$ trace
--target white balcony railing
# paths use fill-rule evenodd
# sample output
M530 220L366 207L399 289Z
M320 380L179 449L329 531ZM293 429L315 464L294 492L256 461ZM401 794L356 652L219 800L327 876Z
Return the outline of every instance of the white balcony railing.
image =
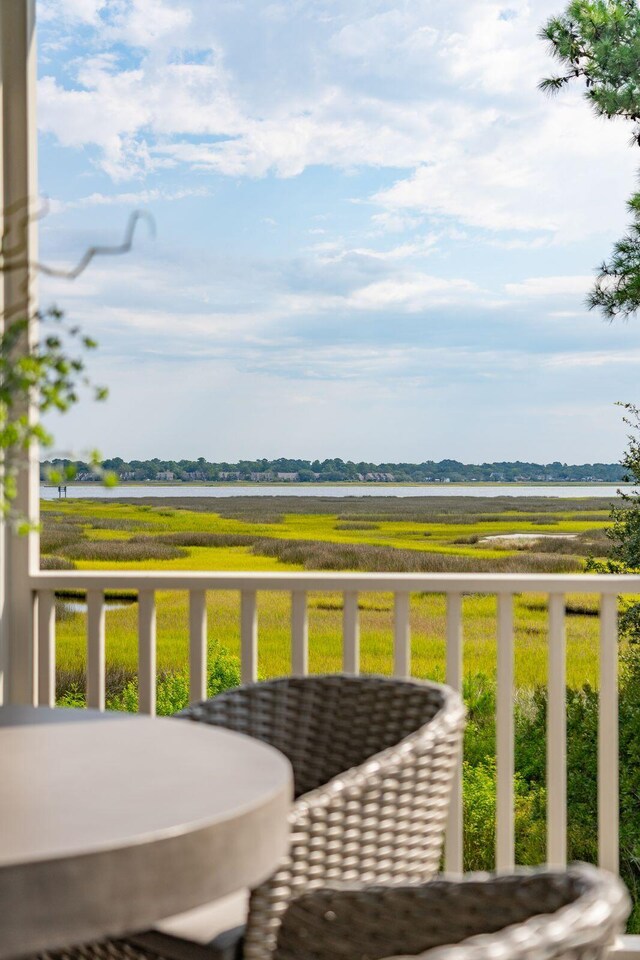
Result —
M240 599L241 676L244 683L257 680L259 632L257 610L258 591L277 591L291 594L291 673L307 674L309 647L307 603L308 592L343 593L342 668L346 673L359 673L360 657L358 596L362 593L392 593L394 598L393 673L400 677L411 676L410 596L416 593L446 594L446 679L456 690L461 688L463 673L462 595L487 594L497 595L497 682L496 735L497 788L496 867L503 870L514 866L514 596L527 593L548 594L547 860L555 866L567 863L565 624L565 594L579 592L600 597L598 780L598 845L600 866L618 873L618 680L617 595L640 593L640 578L625 576L520 575L496 574L438 575L421 574L134 572L44 572L31 576L31 587L38 600L37 652L35 662L38 703L53 706L55 697L55 590L87 590L87 705L102 710L105 704L105 590L138 591L138 663L140 712L155 713L156 665L156 591L186 591L189 595L189 638L190 698L195 701L206 697L207 591L239 591ZM446 845L446 868L454 873L462 870L463 809L460 769L455 786Z

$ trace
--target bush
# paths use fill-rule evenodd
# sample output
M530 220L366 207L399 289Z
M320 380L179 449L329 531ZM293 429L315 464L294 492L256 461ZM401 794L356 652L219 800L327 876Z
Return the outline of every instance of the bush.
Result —
M158 676L156 690L158 716L170 716L185 708L189 702L189 678L188 671L162 673ZM128 712L138 712L138 677L126 671L107 671L106 682L106 709ZM212 697L228 689L238 686L240 682L240 664L238 658L230 656L222 647L209 656L207 668L207 696ZM81 708L86 707L86 675L80 670L59 679L56 702L58 706Z
M464 852L466 869L487 869L493 866L495 835L495 684L484 676L465 682L464 695L468 707L463 787L465 818ZM517 700L515 706L515 753L516 767L515 792L516 856L518 863L529 864L544 862L546 855L546 772L547 690L541 687L528 697ZM580 690L567 690L567 761L568 859L597 863L597 759L598 693L588 685ZM620 773L620 872L631 892L635 906L628 927L630 932L640 932L640 807L637 800L640 795L640 654L634 650L621 658L619 687Z

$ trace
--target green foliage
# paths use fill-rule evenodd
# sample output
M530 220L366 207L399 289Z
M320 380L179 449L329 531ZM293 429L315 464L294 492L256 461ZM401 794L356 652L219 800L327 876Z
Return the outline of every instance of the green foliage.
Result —
M545 92L555 94L572 81L583 80L585 85L585 96L598 115L609 118L620 117L635 123L631 143L640 144L640 8L635 0L572 0L562 15L550 19L541 31L541 37L549 43L551 53L564 69L562 73L543 80L539 86ZM640 306L640 193L635 192L628 202L632 222L626 235L615 244L611 258L602 264L598 278L588 299L588 306L600 308L608 319L634 314Z
M619 503L612 505L610 513L611 526L607 529L606 534L611 543L609 555L605 561L588 558L586 567L589 572L633 574L640 573L640 494L635 487L630 492L619 490ZM640 486L640 409L633 404L621 404L626 413L623 421L630 429L627 448L621 462L625 472L625 479ZM619 623L620 634L633 643L640 643L640 604L623 597Z
M97 347L95 341L83 335L78 327L67 324L62 312L55 307L37 315L43 334L36 343L30 339L31 319L26 316L6 323L0 334L0 451L3 455L3 472L0 476L0 515L8 516L16 493L17 458L29 449L34 441L47 448L53 439L40 423L40 416L54 410L65 412L77 402L79 388L90 384L85 374L84 353ZM64 472L53 472L52 481L58 482L75 477L75 467L70 463ZM106 389L95 388L96 399L105 399Z
M188 706L189 700L189 678L187 670L160 674L156 685L157 711L158 716L171 716ZM238 686L240 682L240 665L238 659L229 655L223 648L218 648L208 657L207 676L207 696L212 697L228 689ZM128 712L138 712L138 678L126 679L123 687L107 698L107 709ZM69 683L57 699L57 705L64 707L85 708L86 702L84 684L77 679Z
M456 460L426 461L419 463L371 463L337 460L313 461L304 460L242 461L233 463L185 460L133 459L127 462L119 456L102 461L101 468L128 482L154 481L163 483L227 483L266 482L285 485L293 480L303 483L381 483L389 482L416 483L449 481L490 483L587 481L616 482L620 479L618 465L599 463L571 465L557 461L545 464L516 461L475 464L465 464ZM74 467L78 475L86 473L87 465L84 461L67 461L43 462L43 468L63 466ZM278 479L278 473L286 473L287 479Z
M466 683L464 693L469 712L469 719L465 739L465 755L463 788L465 833L464 842L465 870L492 869L495 843L495 686L485 677L476 677ZM547 688L538 688L529 698L519 699L515 706L515 803L516 859L520 864L544 863L546 856L546 780ZM588 685L579 690L567 689L567 755L568 859L597 863L597 766L598 692ZM619 682L620 848L621 875L631 891L635 906L629 925L630 933L640 931L640 879L637 866L640 861L640 696L640 655L636 649L622 657Z

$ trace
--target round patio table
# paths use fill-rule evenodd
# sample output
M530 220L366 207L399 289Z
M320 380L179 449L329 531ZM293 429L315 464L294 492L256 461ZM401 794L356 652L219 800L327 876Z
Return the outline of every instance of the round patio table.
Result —
M289 762L273 748L245 736L206 724L91 711L20 707L0 707L0 960L95 939L145 930L158 921L263 881L272 873L287 848L292 779Z

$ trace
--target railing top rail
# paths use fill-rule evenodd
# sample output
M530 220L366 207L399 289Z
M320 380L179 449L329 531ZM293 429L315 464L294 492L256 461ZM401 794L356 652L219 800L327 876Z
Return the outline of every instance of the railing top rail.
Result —
M640 594L640 575L528 574L486 573L386 573L320 572L244 572L98 570L94 571L39 571L29 578L33 590L97 589L196 590L340 591L419 592L444 593L485 593L494 594L527 592L560 593L576 592L598 594Z

